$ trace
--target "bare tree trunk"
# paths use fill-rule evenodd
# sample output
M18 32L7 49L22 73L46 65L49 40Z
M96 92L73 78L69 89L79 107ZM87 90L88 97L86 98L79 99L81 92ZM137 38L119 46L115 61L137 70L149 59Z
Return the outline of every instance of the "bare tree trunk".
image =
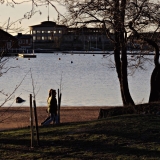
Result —
M155 52L154 61L155 67L152 73L150 82L151 86L149 101L150 102L156 102L160 101L160 71L159 56L159 48L157 44L153 41L151 40L145 39L149 45L150 45L155 48Z
M141 37L139 33L134 29L132 25L133 25L133 22L130 22L129 25L130 29L134 32L134 35L136 38L148 43L148 45L152 46L154 48L155 52L154 61L155 67L152 73L150 83L151 87L149 99L149 103L152 102L156 102L160 101L160 71L159 56L159 47L155 41L148 38Z
M124 48L122 48L122 65L121 69L122 67L121 71L122 69L121 74L122 74L121 79L122 83L121 81L122 84L124 97L125 98L125 102L124 105L135 105L133 100L130 94L128 82L128 78L127 65L127 54L126 47Z
M120 85L121 97L122 97L123 105L126 105L125 100L125 95L124 95L122 82L121 75L121 65L120 56L120 52L119 43L117 42L118 40L117 34L115 32L115 38L117 41L116 40L117 44L115 44L114 52L114 56L116 68L117 73Z
M133 105L134 105L134 102L130 94L128 83L128 79L127 76L128 78L127 69L127 60L126 56L128 55L123 55L123 57L120 61L120 49L115 48L114 51L114 55L116 67L116 70L117 72L120 85L121 94L123 103L124 106ZM123 54L126 54L126 51L123 51Z
M150 90L149 103L153 102L157 102L160 101L160 65L157 66L156 65L152 73L150 83L151 87L150 85L151 89Z
M127 66L127 53L126 48L125 35L124 22L125 10L126 0L123 0L120 5L119 1L115 1L115 7L116 9L114 14L114 19L116 20L115 27L115 44L114 55L115 59L116 69L118 76L120 84L121 93L123 104L124 106L133 105L134 105L134 102L130 94L128 83L128 79ZM120 17L117 13L117 11L120 12ZM121 8L121 10L118 10L117 8Z

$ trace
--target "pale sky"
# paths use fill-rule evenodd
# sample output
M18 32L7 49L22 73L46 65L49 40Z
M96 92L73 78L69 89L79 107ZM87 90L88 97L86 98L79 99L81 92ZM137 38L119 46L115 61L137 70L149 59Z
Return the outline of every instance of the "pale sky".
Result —
M26 3L18 5L15 5L13 9L12 7L6 5L5 3L3 4L0 3L0 27L4 25L3 24L7 22L10 17L10 22L13 22L19 19L23 18L25 13L31 10L31 3ZM29 26L40 24L43 21L47 21L48 19L48 6L46 5L47 6L43 6L36 8L36 10L40 10L42 12L41 16L38 12L30 19L27 19L23 20L21 24L18 22L13 26L11 26L16 28L22 26L24 29L25 30L21 32L24 33L28 33L29 35ZM50 5L49 8L49 13L50 21L57 21L57 13L54 8ZM65 7L63 7L58 4L52 2L57 8L61 14L64 14L66 12ZM19 2L24 0L16 0L16 2ZM17 35L17 33L10 33L13 35ZM160 0L156 1L159 2L159 1Z
M31 10L31 4L28 3L24 3L26 4L15 5L15 7L13 8L4 4L0 4L0 26L3 26L4 23L8 21L9 17L10 18L10 22L16 21L17 20L23 18L25 13ZM14 28L22 26L22 27L26 30L21 33L27 33L29 30L29 26L40 24L43 21L47 21L48 19L48 6L46 5L47 6L43 6L36 8L36 10L40 10L42 13L41 15L37 12L31 19L27 19L23 20L21 24L18 21L14 26L16 27ZM49 6L49 20L52 21L56 21L57 19L57 14L53 7L51 6ZM57 4L55 4L59 11L63 14L65 12L65 8ZM11 35L15 35L17 34L13 34Z

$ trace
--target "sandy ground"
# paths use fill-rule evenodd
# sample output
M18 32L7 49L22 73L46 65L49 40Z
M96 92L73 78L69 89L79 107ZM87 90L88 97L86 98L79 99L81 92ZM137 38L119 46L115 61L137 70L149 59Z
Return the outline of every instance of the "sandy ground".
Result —
M6 130L10 129L19 128L30 126L30 107L4 107L0 108L0 130ZM108 107L96 107L98 106L91 107L87 107L81 106L83 107L61 107L60 114L60 123L75 122L85 121L96 120L98 117L100 108L110 108ZM41 125L41 121L42 123L48 115L46 112L46 107L38 107L36 108L37 112L38 125ZM33 113L32 111L33 115L34 115L34 112ZM34 108L33 110L34 111Z

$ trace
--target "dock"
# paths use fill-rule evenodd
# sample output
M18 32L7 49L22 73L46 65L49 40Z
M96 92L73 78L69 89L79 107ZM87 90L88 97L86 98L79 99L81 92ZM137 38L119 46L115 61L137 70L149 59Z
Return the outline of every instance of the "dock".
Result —
M36 58L36 55L34 54L18 54L19 57L26 58Z

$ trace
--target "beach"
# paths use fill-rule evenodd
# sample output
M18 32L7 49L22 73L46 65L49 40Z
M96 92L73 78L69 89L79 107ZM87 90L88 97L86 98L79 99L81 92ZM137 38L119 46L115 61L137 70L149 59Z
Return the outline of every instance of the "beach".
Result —
M31 121L30 120L30 108L29 106L27 107L1 107L0 110L0 131L5 130L20 128L26 127L30 126ZM86 107L88 106L84 106L72 107L68 106L66 107L61 107L60 112L60 123L78 122L89 121L98 119L99 112L101 108L105 108L106 109L111 107L105 106L92 106ZM46 107L40 106L42 107L36 107L38 124L40 126L42 121L43 122L46 119L48 115L46 111L47 107ZM32 108L32 113L34 117L34 108Z

